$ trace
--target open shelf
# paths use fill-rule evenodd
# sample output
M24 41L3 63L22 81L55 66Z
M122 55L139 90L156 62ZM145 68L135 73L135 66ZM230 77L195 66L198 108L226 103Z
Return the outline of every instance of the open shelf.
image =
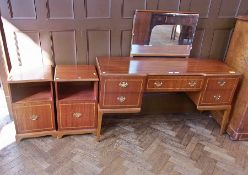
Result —
M41 83L18 83L10 84L11 89L12 103L32 102L38 101L36 102L45 101L52 101L52 94L50 84L49 82L45 82Z
M94 91L94 83L92 82L61 82L57 83L57 93L58 91L57 97L59 101L96 101L97 99L97 97Z

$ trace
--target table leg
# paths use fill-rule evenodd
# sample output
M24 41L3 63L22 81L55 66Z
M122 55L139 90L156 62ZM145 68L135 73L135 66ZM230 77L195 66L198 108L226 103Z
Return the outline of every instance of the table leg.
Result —
M226 131L227 126L229 121L231 108L228 108L224 110L224 114L222 119L221 126L220 134L224 134Z
M101 130L102 122L103 112L98 109L98 120L97 131L96 138L97 136L97 141L100 142Z

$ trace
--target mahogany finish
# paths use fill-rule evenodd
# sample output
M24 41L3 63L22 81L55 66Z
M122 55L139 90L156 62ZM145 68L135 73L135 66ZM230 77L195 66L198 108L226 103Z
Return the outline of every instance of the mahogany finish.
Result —
M60 82L60 81L64 82L69 81L69 82L76 81L98 81L98 76L96 72L95 66L83 65L56 65L55 74L56 74L55 77L56 82Z
M85 102L81 103L79 102L76 102L72 103L64 103L60 104L59 112L60 114L58 117L58 124L61 130L72 129L87 129L96 128L96 120L95 118L97 110L96 108L97 104L96 102ZM80 112L81 116L77 116L76 114Z
M204 76L172 76L174 75L168 76L169 75L163 76L156 76L152 75L154 76L148 76L146 91L151 92L159 92L157 91L164 92L175 92L184 91L182 92L189 91L198 91L202 88L204 80Z
M52 72L52 67L47 65L48 66L44 65L45 66L35 67L14 67L11 71L8 78L8 82L11 83L21 83L32 82L30 83L37 82L48 82L53 81Z
M104 92L100 94L99 104L101 108L123 108L130 107L139 108L141 105L143 95L142 94L144 90L145 84L145 76L131 76L133 77L125 76L117 76L119 77L113 76L110 77L102 75L104 76L101 76L101 80L100 89Z
M188 94L194 102L196 104L199 106L206 105L204 106L219 105L230 105L232 101L239 79L237 76L220 76L216 77L208 77L206 78L204 87L202 91L197 93L188 93Z
M11 95L11 99L13 111L13 115L16 129L16 140L19 141L24 138L43 136L47 135L51 135L55 136L55 129L56 131L54 115L53 86L52 81L53 79L51 66L44 66L42 67L36 67L31 69L23 68L13 68L10 73L8 81Z
M96 59L97 63L97 67L100 78L109 76L119 78L120 75L125 76L136 76L159 75L191 75L214 76L221 75L226 76L226 75L230 76L231 75L240 76L240 73L236 71L227 65L219 61L212 59L186 58L159 58L153 57L155 58L147 58L143 57L139 58L121 57L109 57L99 57Z
M226 59L226 63L243 74L242 81L239 87L239 92L236 99L233 109L231 113L231 120L227 130L228 133L233 140L248 140L248 16L239 16L237 19L236 25L232 36Z
M53 103L49 103L45 102L47 103L38 103L40 104L34 103L27 103L13 104L13 112L16 120L17 129L17 133L25 133L41 131L45 131L54 130L55 126L54 125Z
M233 96L240 78L241 74L220 61L206 59L182 58L141 58L119 57L100 57L96 59L98 72L100 77L100 88L99 92L100 97L98 113L98 122L97 139L100 140L100 135L102 116L104 113L129 112L139 112L140 110L143 93L148 92L186 92L196 105L198 110L220 110L224 111L222 118L217 120L221 123L221 133L225 132L229 117ZM139 80L141 85L136 84ZM136 91L140 89L139 93ZM136 86L133 88L130 86Z
M55 69L55 75L54 79L55 83L56 98L57 114L57 120L58 126L57 137L60 138L64 135L73 134L96 133L97 123L97 112L98 90L98 76L96 70L94 66L82 65L78 66L70 65L58 65Z

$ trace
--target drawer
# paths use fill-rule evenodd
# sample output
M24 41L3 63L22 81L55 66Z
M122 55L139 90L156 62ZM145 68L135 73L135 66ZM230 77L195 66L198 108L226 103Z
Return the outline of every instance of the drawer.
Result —
M229 90L236 89L237 84L239 79L237 78L230 77L230 78L213 77L211 78L207 78L206 87L207 92L209 90Z
M231 104L231 103L233 96L233 92L229 90L224 90L220 91L215 90L211 91L205 91L202 96L201 105L212 105Z
M189 91L194 91L199 90L202 88L204 80L204 78L200 76L151 76L149 77L148 78L147 87L147 91Z
M105 93L103 97L103 102L102 106L106 108L117 108L115 107L122 108L128 108L132 107L135 108L140 107L142 99L142 94L138 93Z
M58 118L58 126L59 130L74 129L89 129L96 128L96 103L94 102L84 102L80 103L66 103L58 104L59 109Z
M51 103L43 104L30 104L26 103L24 104L13 104L13 111L15 119L15 123L17 131L17 133L23 133L34 132L43 131L54 130L55 128L54 126L53 107Z
M124 78L120 77L119 79L105 79L103 89L104 87L104 92L108 93L113 92L137 92L139 93L143 91L144 83L144 78Z

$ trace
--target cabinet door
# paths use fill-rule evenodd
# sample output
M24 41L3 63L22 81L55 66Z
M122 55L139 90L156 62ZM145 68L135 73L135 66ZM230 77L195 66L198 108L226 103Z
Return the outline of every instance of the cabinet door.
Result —
M58 126L59 130L76 129L89 129L96 128L96 103L94 102L83 102L81 103L69 103L59 104L58 122Z
M16 124L17 133L22 133L33 132L44 131L53 130L55 129L54 125L53 108L51 103L46 103L48 104L17 104L13 105L13 111Z

